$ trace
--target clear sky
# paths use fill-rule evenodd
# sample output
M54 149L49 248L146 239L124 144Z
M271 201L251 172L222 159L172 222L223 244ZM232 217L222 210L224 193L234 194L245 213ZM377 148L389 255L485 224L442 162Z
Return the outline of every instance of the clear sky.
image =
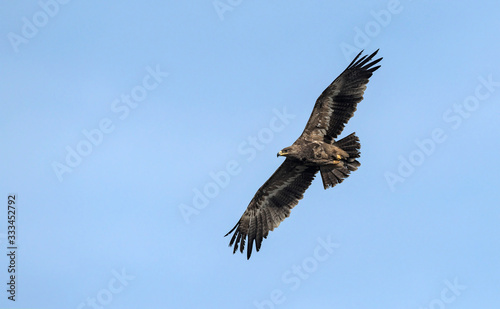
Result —
M93 1L44 0L3 2L0 6L0 154L0 248L0 308L411 308L500 308L500 177L499 151L500 81L499 1L263 1L232 0L210 1ZM340 185L325 191L318 176L291 214L249 259L232 251L223 235L233 227L257 190L283 161L275 155L301 134L317 97L362 48L368 54L379 48L383 66L371 77L364 99L341 136L356 132L361 141L361 167ZM11 193L16 194L15 302L8 300L9 278L7 203Z

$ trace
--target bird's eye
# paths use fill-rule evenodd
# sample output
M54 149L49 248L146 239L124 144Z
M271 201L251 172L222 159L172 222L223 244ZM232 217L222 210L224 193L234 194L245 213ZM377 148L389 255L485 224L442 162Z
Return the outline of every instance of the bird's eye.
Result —
M283 153L287 153L289 151L287 150L283 150Z

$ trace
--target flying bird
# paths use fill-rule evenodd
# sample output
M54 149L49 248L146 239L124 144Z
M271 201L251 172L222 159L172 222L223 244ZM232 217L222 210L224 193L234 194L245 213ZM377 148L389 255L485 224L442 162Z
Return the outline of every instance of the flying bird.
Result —
M247 254L247 260L251 257L254 241L257 252L260 250L263 238L267 238L269 231L273 231L289 215L292 208L297 205L306 190L312 182L317 172L320 171L324 189L331 188L341 182L361 165L357 160L360 156L360 145L358 137L353 133L337 141L335 140L356 110L358 103L362 101L365 89L370 77L381 65L374 66L382 60L381 58L372 61L378 50L368 56L362 56L363 50L359 53L344 71L326 88L316 101L311 115L302 134L291 146L282 149L277 155L287 157L281 165L274 173L258 190L240 219L234 227L225 236L234 232L228 246L234 246L233 254L237 251L244 252L246 239L248 239Z

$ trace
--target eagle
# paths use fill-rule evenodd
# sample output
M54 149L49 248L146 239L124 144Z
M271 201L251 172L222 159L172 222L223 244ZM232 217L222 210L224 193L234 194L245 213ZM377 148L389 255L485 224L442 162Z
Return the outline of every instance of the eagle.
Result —
M357 109L357 104L362 101L364 92L370 77L381 65L375 66L382 58L373 60L378 50L369 55L362 56L363 50L359 53L342 73L327 87L317 99L310 117L302 134L291 146L284 148L276 154L287 158L274 173L258 190L238 222L225 236L229 235L234 232L228 246L234 246L233 254L239 249L243 254L246 240L248 238L247 259L251 257L254 241L256 250L260 250L262 241L272 231L289 215L292 208L297 205L306 190L310 185L319 170L325 190L340 183L361 165L357 160L360 156L360 145L358 137L353 133L337 141L335 140L343 130L345 125Z

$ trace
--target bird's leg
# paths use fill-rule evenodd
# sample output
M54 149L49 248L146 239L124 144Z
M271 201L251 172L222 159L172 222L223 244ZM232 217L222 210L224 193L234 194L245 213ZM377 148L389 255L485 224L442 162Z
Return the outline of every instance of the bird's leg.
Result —
M338 160L332 160L332 164L336 164L335 165L340 163L340 162L343 158L341 155L337 154L336 155L336 159Z

